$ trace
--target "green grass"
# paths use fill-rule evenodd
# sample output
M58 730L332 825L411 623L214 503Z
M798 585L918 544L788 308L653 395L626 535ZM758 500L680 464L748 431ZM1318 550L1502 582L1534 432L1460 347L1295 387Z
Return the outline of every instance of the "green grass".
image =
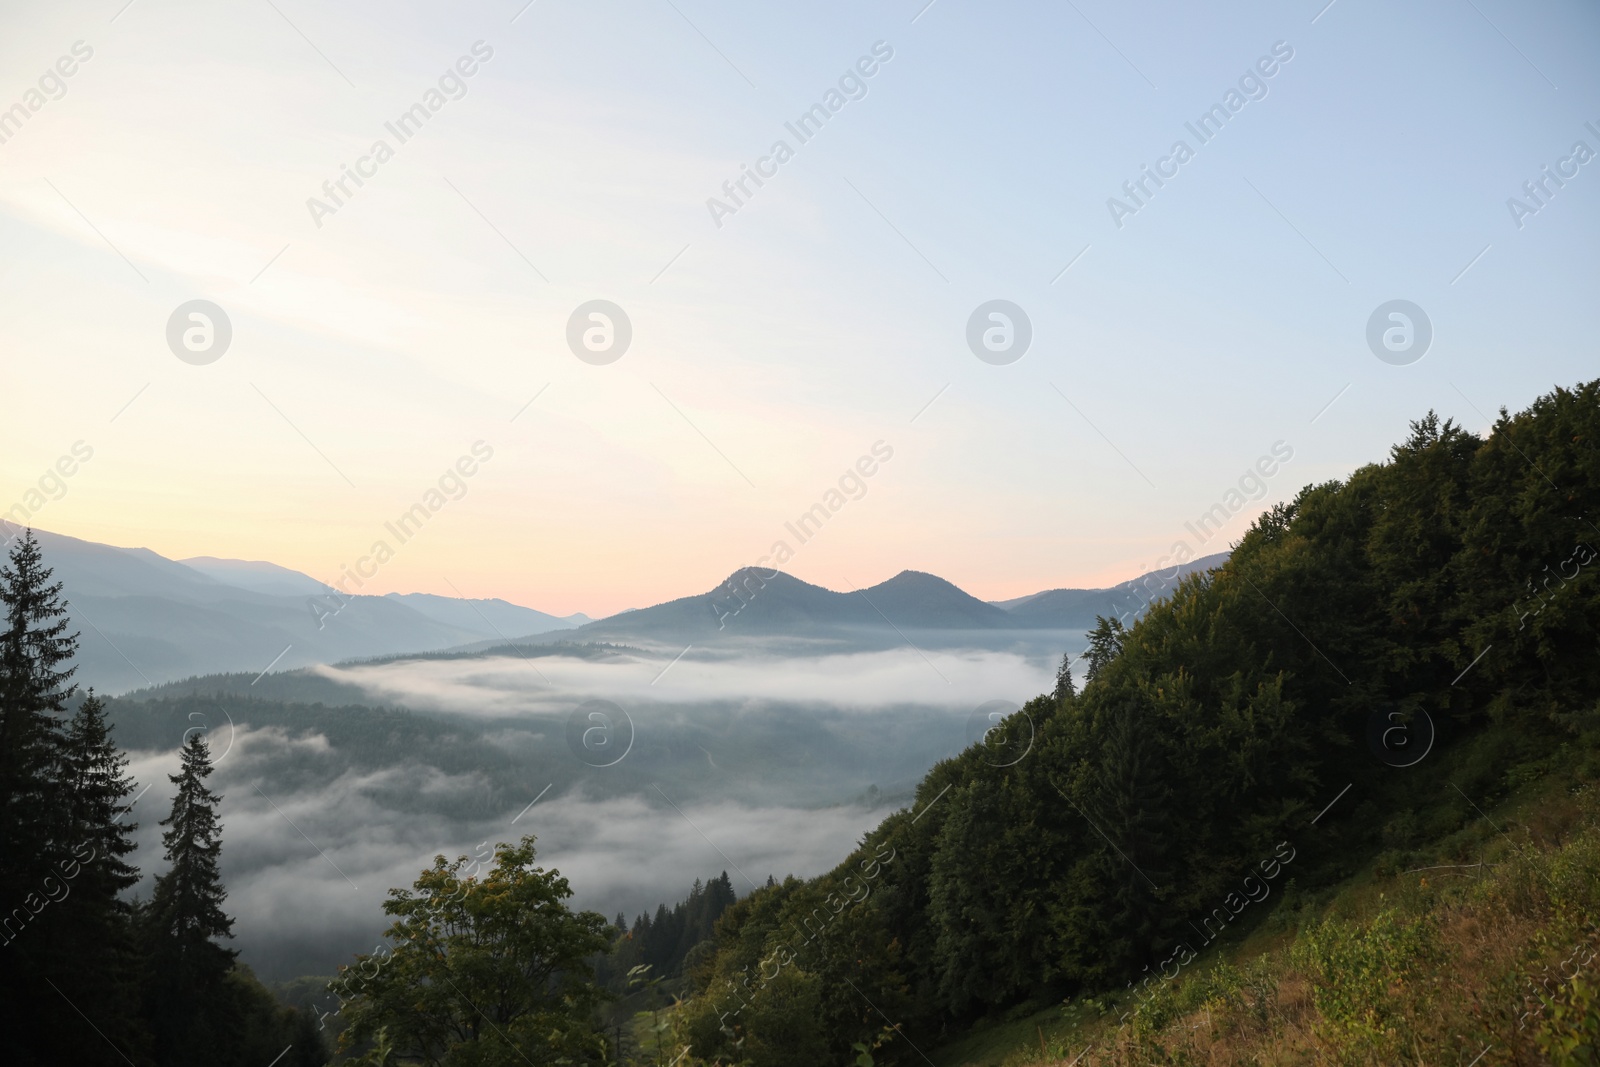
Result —
M1030 1044L1037 1051L1041 1031L1047 1046L1059 1045L1082 1021L1058 1007L1051 1006L1019 1019L985 1024L970 1031L962 1038L937 1050L927 1050L937 1067L998 1067L1019 1049Z
M1183 1022L1231 1028L1236 1043L1256 1025L1250 1015L1276 1013L1277 1024L1299 1011L1296 1023L1328 1032L1341 1007L1326 996L1282 996L1277 984L1293 973L1303 983L1307 972L1403 964L1385 983L1415 986L1462 983L1444 956L1464 957L1482 946L1446 941L1438 958L1401 951L1417 938L1415 923L1474 914L1487 883L1518 864L1560 864L1560 849L1580 825L1594 822L1592 785L1598 776L1596 739L1560 745L1557 751L1528 752L1493 730L1439 759L1426 773L1395 782L1388 810L1398 812L1378 849L1350 859L1348 876L1315 889L1280 893L1272 908L1199 955L1169 987L1156 982L1135 1027L1177 1049L1184 1043ZM1133 994L1069 1000L1064 1006L1027 1006L983 1022L941 1048L924 1048L936 1067L1020 1067L1031 1064L1069 1065L1088 1045L1096 1048L1082 1063L1104 1063ZM1498 960L1532 959L1542 941L1523 943L1507 931ZM1180 1062L1140 1058L1152 1045L1115 1058L1114 1062ZM1382 1003L1386 997L1356 993L1357 1001ZM1258 1062L1311 1062L1276 1055ZM1483 860L1513 866L1469 867ZM1458 781L1477 799L1464 801ZM1539 921L1566 926L1553 914ZM1482 1063L1500 1062L1492 1051ZM1463 1016L1463 1026L1480 1018Z

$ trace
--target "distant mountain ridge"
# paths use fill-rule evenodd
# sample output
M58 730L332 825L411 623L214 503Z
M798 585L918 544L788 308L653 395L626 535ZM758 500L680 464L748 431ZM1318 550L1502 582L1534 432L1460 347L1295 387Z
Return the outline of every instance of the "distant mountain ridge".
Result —
M739 569L711 591L609 616L560 634L561 640L708 641L720 636L785 637L827 636L853 630L1000 632L1025 630L1082 632L1093 628L1097 614L1113 617L1135 616L1188 575L1222 565L1226 552L1188 562L1174 570L1151 572L1106 589L1054 589L999 603L984 602L937 575L907 570L877 585L847 592L829 590L780 571L749 567Z
M115 547L35 529L44 560L63 587L72 627L81 633L76 682L112 693L213 672L278 670L361 657L441 650L484 639L502 641L505 634L555 630L589 621L584 615L564 619L499 600L468 601L422 594L351 597L337 613L314 613L309 605L327 586L304 574L271 563L200 557L176 562L148 549Z
M181 559L178 562L222 583L271 595L322 595L332 592L331 587L300 572L265 561L250 561L203 556Z
M466 629L490 629L499 637L520 632L531 624L542 625L552 629L566 629L592 622L589 616L579 613L564 617L559 617L508 602L500 598L456 598L423 593L388 593L384 597L402 603L438 621Z
M1040 624L1059 625L1067 620L1080 621L1086 619L1091 626L1095 615L1115 616L1136 604L1141 611L1143 603L1158 598L1189 574L1219 568L1227 559L1230 553L1218 553L1181 564L1171 573L1154 571L1106 589L1053 589L995 604L1004 609L1014 618Z
M561 618L495 598L465 599L419 593L347 597L337 612L326 610L327 585L276 563L200 556L177 562L145 548L121 548L36 530L45 561L63 584L74 626L81 634L78 681L114 693L200 675L289 669L358 659L446 651L474 652L521 643L548 644L555 641L636 643L646 646L712 646L727 639L764 639L779 655L903 645L914 632L938 647L1009 648L1021 644L1063 646L1052 634L1071 633L1074 641L1094 625L1095 616L1134 617L1185 575L1222 564L1225 553L1193 561L1166 575L1154 572L1107 589L1054 589L998 603L984 602L937 575L908 570L867 588L834 592L776 570L742 567L708 592L592 620L581 614Z
M649 638L704 639L723 632L754 636L793 635L842 627L872 628L913 625L917 628L960 629L1004 628L1007 613L965 593L953 584L937 576L907 571L868 589L844 593L814 585L783 572L748 567L740 569L711 591L615 615L577 628L569 637L583 641L625 636Z

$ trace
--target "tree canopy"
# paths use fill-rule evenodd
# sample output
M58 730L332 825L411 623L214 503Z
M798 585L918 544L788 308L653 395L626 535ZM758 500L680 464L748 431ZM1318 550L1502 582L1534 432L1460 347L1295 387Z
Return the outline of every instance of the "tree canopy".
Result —
M607 1043L593 1024L593 1011L604 995L592 979L591 958L610 948L609 923L598 912L572 912L565 903L572 894L565 877L534 865L535 837L525 835L518 844L496 844L492 868L469 874L467 857L447 862L442 855L417 878L412 890L392 889L383 910L396 919L385 935L389 945L343 969L332 987L345 1001L341 1012L347 1024L341 1043L351 1049L372 1042L367 1063L415 1062L442 1067L510 1067L514 1064L605 1064Z

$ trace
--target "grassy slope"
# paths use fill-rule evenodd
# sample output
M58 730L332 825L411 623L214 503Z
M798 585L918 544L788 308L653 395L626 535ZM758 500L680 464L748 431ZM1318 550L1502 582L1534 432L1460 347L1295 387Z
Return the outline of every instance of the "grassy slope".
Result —
M1540 1007L1529 986L1585 945L1566 972L1600 948L1600 751L1594 739L1506 760L1518 747L1508 732L1497 729L1411 773L1410 806L1388 820L1383 837L1392 846L1340 882L1312 895L1288 889L1246 929L1237 925L1169 982L1037 1010L1025 1005L938 1049L924 1049L937 1067L1007 1067L1112 1064L1466 1064L1482 1051L1478 1064L1600 1063L1600 1034L1575 1039L1578 1059L1554 1060L1540 1050L1536 1038L1557 1007ZM1557 975L1548 988L1559 1007L1584 992ZM1478 780L1469 819L1451 815L1465 806L1455 783ZM1599 955L1579 975L1591 988L1600 976ZM1487 784L1480 772L1486 761L1507 769ZM1586 1010L1591 1026L1600 1026L1600 1009L1591 1004ZM1519 1029L1518 1022L1530 1007L1537 1013Z

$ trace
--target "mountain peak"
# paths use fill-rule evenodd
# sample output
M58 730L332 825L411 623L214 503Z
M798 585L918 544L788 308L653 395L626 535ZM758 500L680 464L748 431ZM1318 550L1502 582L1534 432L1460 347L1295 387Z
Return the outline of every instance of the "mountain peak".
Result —
M887 581L880 583L880 587L898 583L902 585L924 585L960 589L955 584L935 574L916 570L906 569L901 571Z

